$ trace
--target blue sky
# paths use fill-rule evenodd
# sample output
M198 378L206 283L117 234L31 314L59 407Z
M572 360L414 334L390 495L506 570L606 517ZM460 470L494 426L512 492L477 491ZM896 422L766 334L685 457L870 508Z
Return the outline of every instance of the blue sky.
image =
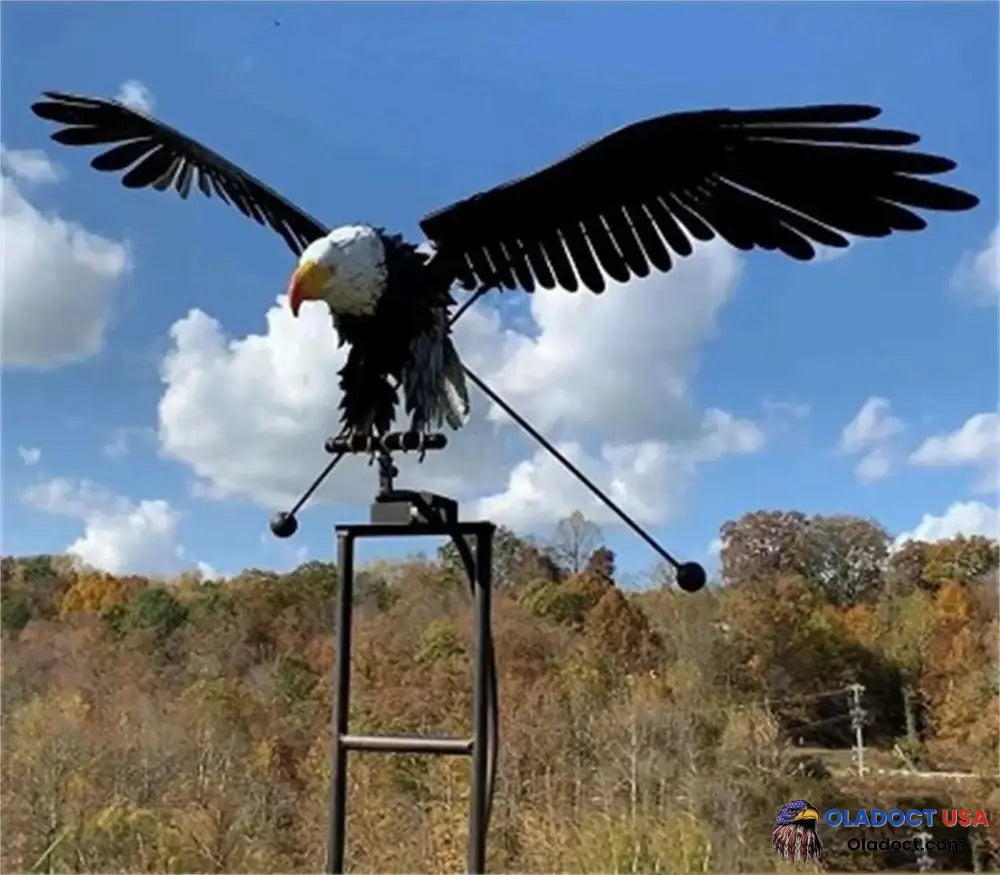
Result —
M959 162L948 180L982 197L974 212L930 216L926 232L860 243L841 256L805 266L765 252L738 258L713 248L658 299L654 287L633 291L646 323L650 372L664 344L684 397L671 407L629 356L622 358L617 393L633 407L602 422L602 410L556 415L554 393L570 390L583 408L604 396L588 383L602 351L629 347L627 289L613 289L586 313L562 314L565 305L510 292L470 316L461 351L562 440L575 440L605 486L618 479L669 551L703 561L723 521L760 507L874 515L894 534L996 530L998 6L986 3L914 4L94 4L5 4L2 138L4 149L3 552L17 554L75 549L98 565L168 572L197 561L227 573L248 566L285 568L303 557L329 557L333 522L364 517L369 476L359 460L301 520L300 534L285 544L261 537L270 511L322 464L323 418L280 406L281 381L333 380L330 349L300 362L297 351L325 346L316 321L296 327L275 305L294 263L281 240L220 203L124 188L86 166L94 150L61 147L28 108L43 88L114 97L126 84L152 101L154 114L213 147L331 225L367 220L420 240L417 221L426 212L552 161L583 142L639 118L680 109L869 101L887 110L879 122L921 133L921 147ZM551 517L574 505L574 495L511 430L486 419L486 400L476 395L484 444L468 443L449 471L470 510L494 511L525 531L547 534ZM624 569L637 572L655 559L629 532L601 521ZM538 364L557 343L577 356L574 370L547 384ZM676 451L672 429L686 415L699 420L703 442ZM284 443L272 412L279 409L302 427ZM709 434L727 434L726 450L711 450ZM90 326L94 336L83 342L66 325ZM32 222L47 223L51 237L31 236ZM516 349L521 376L503 358ZM368 553L413 549L406 543Z

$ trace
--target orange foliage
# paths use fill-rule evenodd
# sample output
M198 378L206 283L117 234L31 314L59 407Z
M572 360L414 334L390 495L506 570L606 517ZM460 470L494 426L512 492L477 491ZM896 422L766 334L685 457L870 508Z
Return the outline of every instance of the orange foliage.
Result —
M100 613L103 609L116 605L123 605L130 601L146 583L144 579L137 577L120 577L99 571L87 569L78 573L75 581L62 597L59 607L60 615L75 612L87 612Z

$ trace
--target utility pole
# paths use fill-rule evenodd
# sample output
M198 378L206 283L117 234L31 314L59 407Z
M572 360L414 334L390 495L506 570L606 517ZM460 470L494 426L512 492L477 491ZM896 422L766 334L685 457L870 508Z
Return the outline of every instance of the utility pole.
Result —
M915 709L916 704L916 696L914 688L908 682L904 682L902 689L907 739L911 746L911 753L918 740Z
M865 712L861 705L861 696L865 689L863 685L855 683L846 687L849 694L849 712L855 735L855 748L854 755L859 777L864 775L864 754L863 731Z
M915 834L915 838L921 841L921 846L916 855L916 861L919 871L931 871L934 867L934 862L927 847L927 843L932 839L932 834L926 831L922 831Z

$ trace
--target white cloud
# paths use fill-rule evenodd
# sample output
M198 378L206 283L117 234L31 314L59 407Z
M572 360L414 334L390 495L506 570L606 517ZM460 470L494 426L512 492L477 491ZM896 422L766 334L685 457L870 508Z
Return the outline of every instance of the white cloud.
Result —
M218 580L231 576L218 571L216 568L208 563L199 561L195 563L195 568L203 580Z
M322 448L323 440L338 429L336 372L343 363L347 349L338 349L328 315L318 306L304 307L298 320L291 317L283 296L266 314L267 333L234 340L226 339L218 322L196 309L170 327L172 346L162 364L162 377L166 387L159 404L159 444L164 455L186 463L197 477L196 492L204 498L245 497L274 508L287 504L310 482L328 458ZM446 456L431 454L418 469L411 456L401 458L397 465L425 486L447 492L466 492L461 462L476 458L477 444L499 429L480 417L452 439ZM374 492L376 473L360 458L346 459L318 495L345 505L367 502ZM488 321L488 317L475 312L462 319L466 329L475 331L477 321ZM481 477L489 477L489 465L480 466ZM486 325L478 330L484 334L492 330ZM500 461L497 474L505 469Z
M894 460L894 439L905 430L905 423L899 418L892 415L890 402L884 398L873 396L867 399L856 415L842 430L839 447L842 454L860 456L854 472L858 481L865 484L875 482L888 476L891 472Z
M891 473L893 461L891 454L884 448L877 448L865 454L856 465L854 470L857 480L863 484L869 484L885 478Z
M78 224L53 214L45 215L25 197L18 183L52 182L59 174L41 152L18 152L5 149L0 189L0 237L3 241L2 274L2 296L0 300L0 352L4 366L51 367L89 357L101 351L111 312L111 298L118 280L130 269L131 261L127 245L92 233Z
M980 492L995 492L1000 486L998 475L998 461L1000 457L1000 414L993 412L977 414L971 417L955 432L929 437L908 457L911 465L923 467L971 467L979 470L973 490Z
M531 325L523 332L502 324L496 298L467 312L455 328L456 343L467 364L551 439L569 447L568 452L601 487L646 521L668 519L698 466L727 455L754 452L764 440L756 424L718 410L696 411L686 392L700 346L713 331L715 316L728 298L739 275L740 261L722 244L705 246L668 275L611 287L603 296L542 290L528 299ZM163 454L187 464L196 476L199 495L212 497L241 496L274 507L284 506L308 484L326 460L322 440L338 428L336 376L347 349L338 349L323 305L303 308L298 320L291 318L283 297L267 312L265 333L228 339L217 321L196 309L171 326L171 348L161 367L165 389L159 404L159 441ZM450 447L418 467L412 457L399 459L400 483L478 501L477 509L510 524L527 524L580 507L598 520L608 519L567 472L536 449L504 415L472 387L474 413L464 430L449 434ZM375 487L375 472L358 459L347 459L318 496L345 506L369 501Z
M696 436L701 418L692 410L686 391L700 345L713 333L716 315L729 298L740 273L741 262L724 244L702 247L698 256L680 261L667 276L653 276L622 286L614 284L600 297L586 293L538 292L530 300L531 314L538 331L535 338L507 332L493 377L493 386L541 430L556 428L559 434L574 439L581 429L598 428L604 441L628 441L643 437L667 439ZM493 411L494 420L502 419L501 411Z
M66 516L80 520L83 524L83 534L66 547L66 552L77 556L88 565L116 574L137 573L169 576L193 564L184 561L184 552L177 540L180 515L166 500L144 500L134 503L90 481L65 478L57 478L29 487L22 496L28 505L39 511Z
M976 251L965 251L951 277L951 291L975 304L982 305L996 305L1000 299L1000 224L998 224L980 250Z
M129 79L122 84L115 98L118 102L147 114L151 113L155 104L155 99L151 91L144 83L137 79Z
M24 464L30 467L37 465L41 458L41 452L40 448L34 447L28 447L18 446L17 451Z
M996 508L977 501L954 503L941 515L924 514L920 522L912 531L901 534L895 541L896 548L908 540L933 541L944 540L961 535L968 536L979 535L991 538L1000 538L1000 516Z
M36 184L54 183L63 178L64 173L61 167L54 163L40 150L10 150L0 143L0 165L9 175L27 183Z
M891 404L887 399L872 396L864 403L855 417L844 428L841 437L841 450L846 453L857 453L870 448L900 433L904 426L902 420L890 414Z
M640 442L602 445L597 456L585 453L579 443L566 443L558 447L570 461L605 489L610 498L638 521L655 523L674 517L699 463L718 459L725 455L754 453L763 445L763 435L753 422L735 419L724 411L710 410L704 416L700 434L693 440L675 442L650 440ZM504 491L481 498L477 503L477 515L527 525L541 525L579 510L594 521L602 524L618 522L617 517L610 511L543 449L538 449L530 458L522 460L510 471Z

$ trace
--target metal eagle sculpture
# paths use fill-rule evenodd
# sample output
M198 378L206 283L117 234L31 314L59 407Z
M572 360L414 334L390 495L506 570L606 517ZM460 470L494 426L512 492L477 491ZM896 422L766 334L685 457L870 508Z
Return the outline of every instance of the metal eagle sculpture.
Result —
M128 188L174 189L185 199L194 184L277 232L299 259L288 287L289 308L296 316L304 301L325 301L341 342L351 347L340 377L343 435L381 436L391 429L401 392L412 430L424 434L446 423L457 430L467 418L469 407L463 367L449 335L450 290L456 282L468 290L556 288L604 292L608 277L618 282L670 270L676 259L692 254L692 242L720 237L739 250L766 249L808 262L817 254L814 245L848 247L849 237L885 237L895 231L918 231L927 223L911 209L956 211L972 209L979 199L967 192L922 178L954 169L951 159L904 149L920 140L916 133L858 125L881 114L875 106L838 104L747 110L718 109L661 115L615 130L547 167L428 214L419 223L432 249L429 253L378 227L358 223L331 229L216 152L146 114L115 101L47 91L31 108L36 115L62 126L51 138L69 146L116 144L90 162L99 171L125 171L121 182Z

